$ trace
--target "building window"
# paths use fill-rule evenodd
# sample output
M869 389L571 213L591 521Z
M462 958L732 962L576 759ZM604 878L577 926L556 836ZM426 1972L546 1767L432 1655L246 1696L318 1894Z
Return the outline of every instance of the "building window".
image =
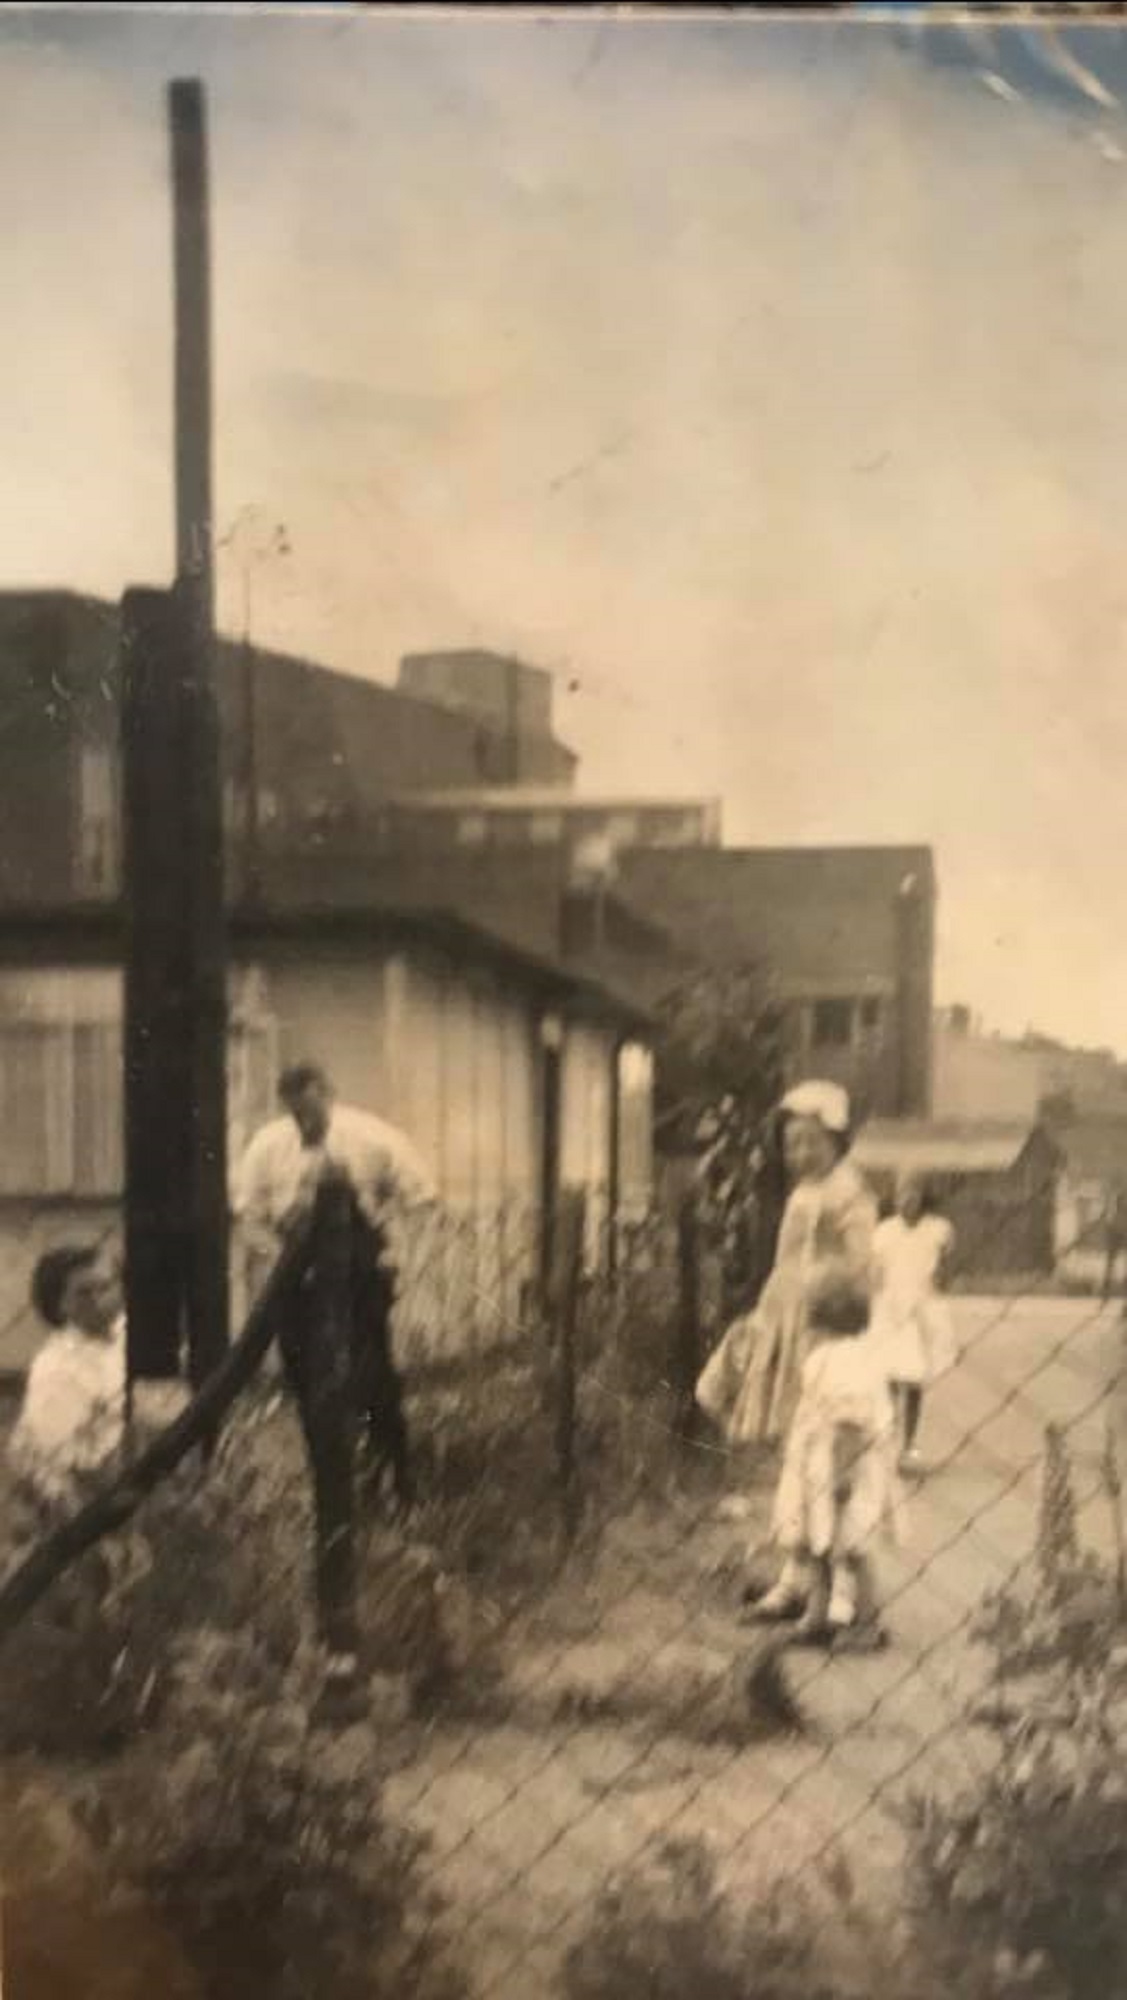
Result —
M122 1184L123 1166L121 1125L122 1073L121 1031L117 1024L31 1021L6 1022L0 1028L0 1103L4 1107L6 1140L0 1171L0 1193L7 1196L116 1196Z
M561 841L563 829L562 816L557 813L536 813L531 816L529 823L529 838L533 845L553 845Z
M881 1004L879 999L870 996L863 999L860 1003L859 1013L861 1029L865 1032L871 1034L878 1030L881 1024Z
M487 833L486 816L479 814L467 814L459 817L456 823L456 841L459 846L480 846L485 844Z
M123 1081L122 1030L120 1020L81 1017L71 1020L0 1018L0 1115L4 1117L5 1144L0 1154L0 1197L24 1199L66 1198L116 1202L124 1186ZM277 1062L276 1032L272 1020L265 1018L232 1023L229 1033L229 1101L234 1133L241 1145L272 1108Z
M852 1042L854 1011L853 1001L840 999L827 999L816 1002L813 1011L813 1043L816 1048L847 1048Z

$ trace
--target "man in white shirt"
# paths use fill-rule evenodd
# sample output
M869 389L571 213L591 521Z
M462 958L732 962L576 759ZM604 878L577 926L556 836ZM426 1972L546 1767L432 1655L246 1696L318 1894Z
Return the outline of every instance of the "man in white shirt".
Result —
M70 1245L54 1249L39 1260L32 1280L32 1301L41 1318L53 1329L30 1365L21 1411L9 1442L10 1462L42 1501L54 1506L71 1505L81 1476L100 1472L119 1452L125 1432L126 1388L125 1326L119 1277L106 1255L95 1247Z
M277 1089L285 1113L262 1128L251 1141L237 1171L234 1208L243 1230L255 1291L288 1234L311 1207L325 1168L342 1170L354 1189L358 1206L357 1278L353 1299L353 1367L370 1449L377 1462L391 1460L400 1503L409 1503L409 1475L401 1383L391 1353L390 1313L394 1303L399 1227L405 1215L435 1202L434 1188L416 1151L402 1131L369 1113L337 1102L330 1080L318 1064L302 1063L284 1072ZM280 1342L291 1379L300 1397L300 1328L280 1328Z

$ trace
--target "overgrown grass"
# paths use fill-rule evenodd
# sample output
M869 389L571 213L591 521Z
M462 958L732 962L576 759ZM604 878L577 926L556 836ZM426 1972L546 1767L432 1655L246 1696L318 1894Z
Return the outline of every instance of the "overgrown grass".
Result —
M390 1746L374 1724L335 1737L314 1727L323 1667L309 1641L310 1528L308 1487L292 1417L268 1396L253 1398L231 1427L211 1468L187 1468L148 1502L134 1524L68 1572L0 1650L0 1740L13 1782L21 1769L43 1773L98 1861L104 1897L150 1913L194 1972L199 1999L359 2000L394 1989L419 1920L430 1918L420 1885L418 1848L383 1823L379 1799ZM410 1563L399 1564L400 1594L388 1598L374 1624L377 1643L420 1653L431 1637ZM414 1968L412 1990L438 2000L457 1993L437 1928ZM6 1515L5 1568L33 1523Z

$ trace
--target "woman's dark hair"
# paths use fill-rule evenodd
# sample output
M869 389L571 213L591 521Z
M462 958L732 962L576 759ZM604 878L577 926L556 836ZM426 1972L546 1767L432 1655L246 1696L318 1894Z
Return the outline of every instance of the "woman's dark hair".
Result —
M98 1261L98 1250L90 1246L59 1246L41 1257L34 1269L31 1286L31 1301L37 1313L50 1326L58 1328L66 1324L66 1294L72 1278L81 1271L93 1267Z
M823 1129L833 1146L837 1159L841 1160L848 1154L854 1142L855 1130L851 1125L843 1132L835 1132L823 1125ZM782 1157L786 1125L794 1118L806 1115L781 1109L774 1115L778 1122L778 1145Z

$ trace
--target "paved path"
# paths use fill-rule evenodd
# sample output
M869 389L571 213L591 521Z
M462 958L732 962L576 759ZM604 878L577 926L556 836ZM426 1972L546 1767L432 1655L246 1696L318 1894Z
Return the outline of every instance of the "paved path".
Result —
M964 1363L928 1402L922 1444L932 1469L911 1506L911 1543L885 1566L885 1593L896 1644L881 1658L835 1662L794 1654L790 1670L814 1728L806 1739L709 1742L704 1724L746 1642L731 1616L733 1529L680 1503L658 1520L622 1523L588 1578L572 1580L526 1633L511 1665L509 1715L504 1727L441 1731L389 1788L388 1807L433 1841L433 1883L451 1900L451 1923L470 1962L479 1995L528 2000L551 1993L559 1962L607 1879L663 1838L705 1837L719 1855L722 1879L746 1899L769 1876L826 1860L835 1841L859 1858L862 1880L894 1882L903 1837L895 1809L908 1788L957 1786L985 1768L989 1741L964 1720L984 1667L966 1628L985 1590L1014 1579L1033 1554L1044 1424L1068 1424L1085 1540L1106 1549L1111 1535L1107 1503L1098 1493L1098 1463L1109 1413L1119 1416L1118 1374L1126 1353L1119 1318L1083 1301L959 1302Z

